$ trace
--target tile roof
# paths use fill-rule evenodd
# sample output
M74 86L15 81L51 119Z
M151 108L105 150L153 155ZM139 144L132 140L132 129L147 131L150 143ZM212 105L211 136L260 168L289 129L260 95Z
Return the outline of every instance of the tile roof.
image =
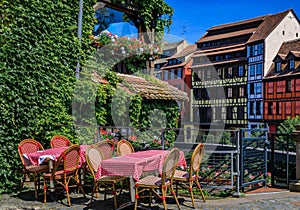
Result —
M203 52L202 50L201 54L197 54L193 56L193 58L197 57L210 56L215 55L219 55L225 53L235 52L245 50L246 48L245 44L244 46L240 47L231 48L223 50L217 51L207 52Z
M196 68L205 67L218 65L232 63L240 61L246 61L247 59L243 57L240 58L230 59L229 59L225 61L217 61L211 62L213 61L209 61L206 63L200 64L191 66L191 68Z
M197 45L196 44L193 44L189 45L183 49L183 50L172 56L166 59L171 59L183 57L188 55L196 51L197 47Z
M274 29L283 19L290 11L294 12L290 9L283 12L271 15L267 15L267 16L265 19L259 26L255 32L250 38L248 41L248 43L258 41L266 38Z
M250 35L254 33L256 29L257 28L249 28L251 29L237 30L232 32L222 33L215 35L205 36L205 35L197 41L197 43L210 41L222 39L233 37L244 35Z
M253 18L240 21L230 23L214 26L207 30L208 31L218 30L231 27L243 25L252 23L260 21L263 21L266 17L268 15L266 15L262 16Z
M235 37L248 34L251 35L246 43L249 43L265 39L283 19L285 17L292 11L298 22L299 21L293 10L290 9L276 14L270 14L250 19L231 23L215 26L211 27L196 43L208 42L209 41L218 40L226 38Z
M171 85L154 77L152 77L149 81L141 77L133 75L117 73L118 76L124 79L124 82L117 84L119 85L117 86L131 94L138 94L142 97L146 99L154 99L167 100L184 101L188 101L189 99L187 93L186 93ZM99 82L108 84L107 83L107 81L102 78L96 73L94 73L95 79Z
M284 62L286 57L289 53L293 53L296 57L299 57L300 56L300 52L298 51L300 48L300 39L294 39L296 40L287 41L282 44L277 54L273 60L273 62L266 75L266 78L271 78L278 77L282 75L287 75L287 71L284 71L284 70L278 73L275 72L275 66L274 62L275 58L279 56ZM284 64L282 64L282 69L286 69L287 65L286 63ZM289 70L288 72L290 72ZM296 68L297 70L297 67Z

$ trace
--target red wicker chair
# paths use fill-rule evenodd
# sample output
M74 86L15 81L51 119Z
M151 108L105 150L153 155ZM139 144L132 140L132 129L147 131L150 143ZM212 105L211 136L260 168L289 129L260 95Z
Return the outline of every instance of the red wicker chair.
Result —
M69 139L64 136L60 135L56 135L52 137L50 141L50 144L52 148L68 147L72 145Z
M204 202L206 201L203 192L198 178L199 176L200 167L202 160L204 149L204 145L202 144L198 144L196 148L194 150L192 155L190 164L189 171L186 171L176 170L173 179L176 184L176 192L177 194L179 184L183 186L184 187L189 189L192 202L193 206L193 208L196 208L194 200L193 189L194 182L199 190L201 195Z
M65 192L66 192L67 196L68 205L70 206L71 205L69 192L69 188L74 186L70 186L70 181L73 180L77 183L74 187L78 187L82 192L85 198L85 194L83 189L79 178L78 171L80 167L80 146L78 145L73 145L65 149L61 154L56 162L56 163L51 173L47 173L43 175L44 181L44 203L46 203L47 193L47 185L50 181L51 180L55 181L56 185L55 189L58 189L62 187ZM61 164L62 162L63 164L63 169L60 168Z
M94 180L94 185L91 198L89 205L90 207L92 204L93 198L95 193L98 192L99 188L102 184L105 188L104 200L106 200L106 189L108 188L112 190L112 193L114 197L114 209L117 209L117 203L116 194L117 196L116 189L116 184L126 179L128 179L128 177L118 176L102 176L98 179L96 178L96 174L98 170L100 164L103 159L103 155L101 151L97 145L92 145L86 149L86 161L89 168L89 171L92 176Z
M43 146L37 141L33 139L24 139L19 143L18 147L18 151L23 167L23 172L24 176L20 187L20 192L22 192L23 186L27 175L28 176L33 175L33 179L35 192L35 196L36 200L38 198L37 187L37 182L39 182L39 175L49 170L49 169L48 165L32 165L24 156L25 154L35 152L40 150L44 150Z
M166 204L166 198L167 188L169 188L176 202L178 209L180 209L180 206L172 185L173 177L178 163L179 157L179 151L177 148L173 148L168 154L165 159L164 162L161 176L150 175L143 178L137 182L136 181L135 187L136 197L134 209L136 210L137 209L138 199L146 197L149 197L149 205L151 208L151 201L152 195L155 195L162 199L164 208L165 210L167 209ZM148 191L150 195L141 195L141 193L146 192L144 191ZM160 190L161 194L159 192Z
M120 156L132 153L134 152L134 148L130 142L126 140L121 139L123 140L118 141L117 148L117 155Z

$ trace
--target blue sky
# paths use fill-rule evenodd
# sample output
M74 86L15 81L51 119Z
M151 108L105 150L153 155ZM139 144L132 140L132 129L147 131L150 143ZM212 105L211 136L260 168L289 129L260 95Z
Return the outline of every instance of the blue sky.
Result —
M289 9L293 9L299 19L300 17L300 4L299 0L253 0L249 1L237 0L226 1L222 0L208 0L204 1L200 0L164 0L174 9L173 24L171 25L169 34L173 36L185 39L191 43L195 42L204 34L206 30L213 26L243 20L268 14L273 14L284 11Z

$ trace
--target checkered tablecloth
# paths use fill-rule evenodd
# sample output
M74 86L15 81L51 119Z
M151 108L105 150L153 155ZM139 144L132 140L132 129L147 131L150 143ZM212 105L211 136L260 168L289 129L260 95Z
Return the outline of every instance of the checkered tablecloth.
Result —
M137 152L121 156L120 156L105 160L101 161L101 163L98 169L96 176L97 179L103 176L113 176L117 175L122 176L131 176L137 181L139 180L143 172L157 171L157 172L161 173L163 165L163 161L169 152L168 150L148 150L146 151ZM179 166L186 167L186 162L185 157L183 152L180 152L180 156L178 164Z
M31 153L25 154L23 156L29 160L31 164L35 165L39 165L43 163L45 160L49 159L55 161L59 158L60 154L68 147L63 147L59 148L51 148ZM85 151L88 146L91 146L89 145L80 145L80 162L83 163L85 162Z

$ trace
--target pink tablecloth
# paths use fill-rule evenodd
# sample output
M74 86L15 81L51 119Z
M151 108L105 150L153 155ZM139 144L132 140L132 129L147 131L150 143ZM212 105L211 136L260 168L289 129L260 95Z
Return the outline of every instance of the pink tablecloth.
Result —
M60 148L53 148L42 150L36 152L25 154L24 153L25 158L29 159L30 163L31 163L34 165L39 165L45 161L45 160L50 159L54 161L56 161L60 155L67 147L62 147ZM85 151L88 146L91 146L89 145L80 145L80 162L83 163L85 162Z
M163 165L163 161L169 152L168 150L148 150L146 151L137 152L126 155L120 156L105 160L101 161L101 163L96 175L96 178L99 178L104 175L109 176L119 175L120 176L131 176L138 181L141 176L143 172L153 171L157 171L161 173ZM185 157L183 152L180 152L180 156L178 164L179 166L186 167L186 162Z

